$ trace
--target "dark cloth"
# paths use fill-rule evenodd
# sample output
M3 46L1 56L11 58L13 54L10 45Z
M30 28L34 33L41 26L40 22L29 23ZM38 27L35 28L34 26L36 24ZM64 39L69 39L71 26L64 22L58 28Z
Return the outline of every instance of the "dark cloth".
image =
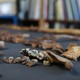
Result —
M69 71L65 69L64 68L64 67L59 64L60 65L56 64L52 64L52 66L47 67L42 65L40 62L38 65L37 65L33 67L29 67L24 65L18 64L6 64L2 62L0 64L0 73L1 77L0 75L0 80L80 80L80 63L79 61L75 62L77 61L72 61L74 65L73 69L70 71ZM10 43L6 42L6 46L4 50L2 50L2 51L4 55L0 57L0 60L5 56L9 57L10 56L16 57L21 56L20 51L20 50L24 48L28 48L30 46L26 46L22 44L18 44ZM58 42L60 42L65 49L70 42L75 42L79 45L80 45L80 41L67 39L59 39ZM31 32L27 31L23 32L25 31L20 32L15 30L16 31L10 30L9 30L10 32L15 33L26 33L24 32L29 33L31 34L31 38L38 36L38 37L43 35L44 34L46 33Z

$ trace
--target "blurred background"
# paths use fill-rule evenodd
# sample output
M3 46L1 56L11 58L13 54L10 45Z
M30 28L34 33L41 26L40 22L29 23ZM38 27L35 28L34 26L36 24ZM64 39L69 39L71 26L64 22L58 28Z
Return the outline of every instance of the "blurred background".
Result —
M57 28L55 29L62 28L80 28L79 26L80 24L80 0L0 0L0 24L3 25L12 25L24 27L30 27L32 26L37 27L41 26L47 28Z

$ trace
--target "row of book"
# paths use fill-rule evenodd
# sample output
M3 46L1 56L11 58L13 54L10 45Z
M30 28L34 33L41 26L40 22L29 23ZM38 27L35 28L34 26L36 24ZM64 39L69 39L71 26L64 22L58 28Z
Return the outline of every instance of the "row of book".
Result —
M74 20L79 21L80 19L80 0L43 0L43 17L44 19L55 20L63 20L61 21L65 20L74 21ZM46 6L46 7L45 8L45 6Z
M66 20L75 21L73 20L79 21L80 19L80 0L43 0L43 18L46 20ZM28 19L34 20L38 20L40 17L40 0L26 0L28 4L28 6L26 5L28 8L27 9L28 15Z

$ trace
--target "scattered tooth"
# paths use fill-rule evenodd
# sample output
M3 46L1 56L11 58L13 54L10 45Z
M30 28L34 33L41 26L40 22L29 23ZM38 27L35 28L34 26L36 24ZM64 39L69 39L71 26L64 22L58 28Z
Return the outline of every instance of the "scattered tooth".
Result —
M38 60L36 59L32 59L32 60L27 62L26 65L30 67L31 67L37 64Z
M22 63L24 61L30 61L30 58L27 56L23 56L21 59Z
M30 60L36 63L38 63L38 61L39 60L35 59Z
M48 61L44 60L43 63L43 65L48 66L50 65L50 61Z
M10 64L11 63L12 63L14 59L13 57L9 57L8 59Z
M4 57L3 60L5 63L9 63L9 59L6 57Z
M22 49L23 52L25 49Z
M30 52L30 48L26 48L27 53L29 50Z
M37 54L38 52L38 50L32 50L33 52Z
M28 50L28 55L30 56L34 56L34 53L30 50L29 52Z
M21 62L21 58L19 57L15 58L15 60L14 58L13 63L17 63Z
M43 60L44 59L44 55L43 51L40 51L37 56L37 57L39 60Z

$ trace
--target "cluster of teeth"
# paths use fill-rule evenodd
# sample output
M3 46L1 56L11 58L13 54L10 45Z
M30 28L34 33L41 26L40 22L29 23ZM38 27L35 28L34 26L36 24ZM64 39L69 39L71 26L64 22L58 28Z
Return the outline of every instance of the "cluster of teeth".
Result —
M38 60L36 59L31 59L28 57L27 56L19 57L14 58L14 57L11 56L7 58L8 57L5 57L3 58L3 62L7 63L8 64L15 64L20 63L27 66L31 67L37 64L38 62Z
M19 52L24 55L25 53L25 55L34 57L40 60L43 60L44 59L44 55L43 51L33 50L29 49L31 48L25 48L27 49L23 49Z

